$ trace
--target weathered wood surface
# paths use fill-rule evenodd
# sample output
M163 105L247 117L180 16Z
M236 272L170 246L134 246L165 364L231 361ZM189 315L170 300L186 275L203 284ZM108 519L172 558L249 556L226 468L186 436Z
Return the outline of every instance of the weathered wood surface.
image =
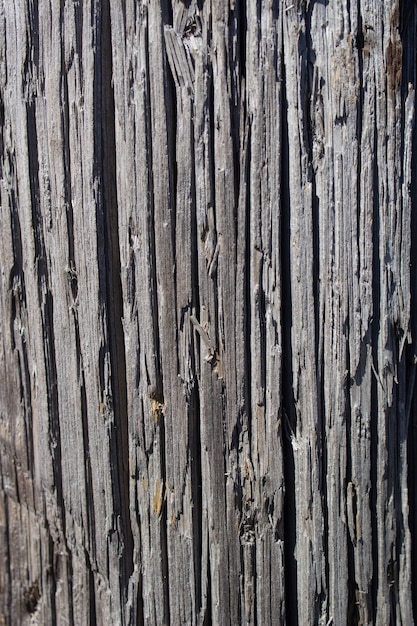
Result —
M231 624L413 624L414 618L416 540L416 407L414 392L417 326L415 104L416 4L400 0L234 2L230 0L101 0L0 2L0 624Z

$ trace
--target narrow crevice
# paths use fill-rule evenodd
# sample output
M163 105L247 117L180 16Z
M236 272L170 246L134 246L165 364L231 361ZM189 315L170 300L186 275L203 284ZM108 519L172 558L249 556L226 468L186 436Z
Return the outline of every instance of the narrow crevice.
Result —
M202 527L202 474L201 451L200 414L200 408L198 383L196 382L189 399L188 413L189 415L189 449L191 468L191 481L192 499L193 505L192 510L193 550L195 586L194 592L195 594L196 612L199 613L202 606L202 575L201 571L202 561L202 538L203 534Z
M162 13L162 24L172 25L173 23L173 3L169 0L161 0L160 4ZM190 0L188 0L188 5L190 2ZM166 98L163 100L166 101Z
M314 66L315 56L311 34L312 28L311 21L312 17L313 3L310 3L305 15L305 19L307 56L305 66L303 63L303 71L304 75L301 76L301 83L306 85L305 100L303 104L305 112L305 133L304 138L306 150L309 158L309 171L308 176L312 186L312 204L311 208L312 236L312 277L313 281L312 288L315 316L315 361L318 374L320 368L319 357L320 352L319 347L321 321L320 316L320 253L319 228L320 206L319 198L317 194L315 173L312 162L313 146L313 126L311 113L315 87L314 82ZM326 494L326 484L321 485L322 494ZM318 391L318 401L323 393L321 387ZM319 403L319 409L323 405ZM319 85L316 90L320 90Z
M32 385L30 373L27 346L25 341L22 341L21 347L23 364L23 370L21 373L21 380L24 387L24 410L25 432L25 438L27 454L27 469L32 472L32 477L34 470L34 444L33 431L32 408Z
M26 43L25 47L27 52L24 62L24 69L22 73L22 92L25 93L30 101L35 94L33 93L35 82L41 84L42 80L42 76L35 76L34 73L39 70L40 37L39 22L39 13L38 0L33 0L27 3L27 18Z
M12 528L10 523L9 508L9 499L6 493L4 479L6 472L4 470L2 461L3 451L0 447L0 492L2 515L2 535L6 540L4 546L5 561L2 565L5 578L2 587L2 603L6 610L5 618L9 618L10 622L13 615L12 606L13 589L15 578L12 563L13 559L11 549L16 549L14 527Z
M69 100L67 74L64 62L64 58L62 58L61 69L61 87L60 91L62 136L64 137L63 156L65 174L64 181L65 204L67 221L68 245L68 271L70 272L71 288L74 301L77 295L75 292L72 279L76 276L75 251L74 228L74 219L72 201L71 181L72 181L71 163L70 146L70 123Z
M362 172L362 161L361 150L363 118L364 100L366 84L364 86L363 63L363 49L364 45L363 26L362 18L360 10L360 0L358 0L358 5L357 9L358 15L358 30L355 41L358 55L358 70L359 92L359 97L357 101L357 120L356 135L359 147L357 154L357 170L356 172L357 180L360 181ZM357 214L357 226L355 236L356 241L358 246L360 241L360 222L359 218L361 210L362 201L361 194L361 186L358 184L356 216Z
M19 214L15 194L11 190L10 197L10 216L12 236L13 256L14 263L9 275L9 288L11 296L10 334L13 351L17 345L15 336L16 328L16 323L22 328L22 313L27 310L26 292L23 268L23 247ZM27 448L27 467L33 474L34 468L34 447L32 417L32 384L29 366L29 362L27 345L24 334L20 337L19 346L23 363L23 369L19 367L21 386L20 397L24 402L25 424L25 437Z
M45 296L45 302L42 313L43 339L46 370L46 378L49 420L51 456L53 460L54 483L56 490L58 507L61 506L61 522L65 534L65 522L62 477L62 466L61 433L60 428L58 388L56 362L54 326L54 314L52 293L48 290Z
M166 52L164 51L162 55L163 69L163 87L164 91L163 102L165 106L165 115L168 169L168 208L170 220L171 234L172 256L174 265L172 282L174 293L174 302L177 302L177 279L176 246L176 216L177 208L176 204L177 196L177 113L177 96L174 78L170 69ZM161 1L162 17L160 41L165 47L165 39L164 30L165 26L171 26L173 22L173 10L171 2L168 0ZM178 328L177 322L175 327Z
M323 519L323 544L326 587L329 583L329 522L327 477L328 473L328 463L326 422L324 408L324 380L323 337L324 315L322 315L320 295L320 238L319 234L320 224L320 202L317 192L315 171L312 164L313 146L313 127L311 111L314 105L315 89L319 90L320 86L314 86L314 68L315 56L311 34L313 3L311 3L305 13L306 42L307 52L304 83L306 87L304 106L305 112L305 132L306 150L309 157L309 178L312 190L311 222L312 228L312 261L311 265L312 275L312 291L314 306L314 350L316 374L317 416L317 452L319 469L320 473L318 486L320 491ZM318 600L320 614L326 604L326 597L328 590L322 589L321 596Z
M164 402L164 386L161 362L161 352L159 318L158 286L156 260L155 214L154 197L154 182L152 168L148 167L149 206L147 230L148 234L148 256L150 268L150 280L149 287L151 296L153 313L152 317L154 348L153 354L155 373L155 380L148 379L149 394L151 398L157 400L162 406ZM162 547L162 555L160 566L163 582L163 587L161 591L163 599L163 623L170 624L169 581L167 532L167 507L165 501L161 509L159 526L160 530L160 540ZM166 437L164 415L161 410L158 416L159 440L160 444L159 455L160 470L162 484L166 486L166 453L165 449ZM147 144L148 162L153 163L151 106L150 101L147 108ZM147 94L151 94L150 77L150 60L147 56ZM148 460L154 451L154 445L152 441L146 453ZM149 49L147 44L145 49Z
M215 86L214 88L215 79L213 71L213 64L211 63L207 69L208 97L207 101L209 122L208 142L207 151L208 149L209 169L210 174L208 178L210 182L210 190L208 195L209 199L207 211L213 210L213 248L219 245L217 229L216 202L216 187L215 183L216 177L216 165L215 161L216 157L216 125L214 104L215 102ZM210 320L210 328L214 329L214 342L218 352L220 353L220 346L224 344L220 342L221 336L218 288L218 283L217 279L218 273L216 261L216 268L210 271L210 277L213 282L213 296L214 300L212 310L215 318Z
M409 511L409 518L407 522L409 525L411 536L411 591L414 621L417 624L417 487L415 477L417 473L417 396L414 382L414 390L410 407L410 416L408 428L408 444L407 448L408 464L408 489ZM413 309L414 317L416 311L415 292L413 299ZM414 349L412 356L414 361L417 356ZM413 230L417 231L415 224ZM413 235L417 235L416 231Z
M42 307L43 299L43 287L47 288L47 271L45 253L44 237L42 225L42 219L40 203L39 168L38 142L35 105L31 102L26 103L29 168L29 179L31 200L32 222L32 229L34 238L35 260L38 272L38 293L40 306Z
M84 372L82 372L80 383L81 420L82 426L83 446L83 450L85 473L85 485L87 521L88 543L88 548L90 559L95 562L96 558L96 538L95 534L96 528L93 483L90 455L90 450L88 424L87 402Z
M87 569L89 576L89 596L90 600L89 601L89 609L90 625L93 626L97 624L96 603L95 582L93 568L87 553Z
M12 292L17 288L19 296L19 310L23 305L26 309L26 295L23 265L23 248L21 227L18 207L16 195L14 189L11 189L9 194L10 212L11 232L12 236L13 258L14 262L9 277L9 288ZM11 172L13 179L13 184L16 185L17 183L14 173L14 166L11 155L9 155Z
M209 546L207 546L207 584L206 607L206 611L204 617L202 626L212 626L212 605L211 582L211 571L209 551Z
M75 51L77 52L79 59L78 65L78 69L80 76L80 85L84 85L84 74L83 51L83 43L84 21L84 8L82 3L77 2L73 2L72 5L74 12L75 37Z
M267 387L267 351L266 347L267 343L266 314L266 309L265 292L262 286L262 281L264 270L264 256L262 255L259 260L259 275L258 273L259 286L256 290L254 296L255 314L257 319L254 322L259 328L258 348L259 352L259 360L258 364L259 370L258 374L261 388L263 390L261 402L265 405L265 398ZM249 434L251 431L249 428Z
M202 455L200 423L201 410L200 405L200 395L197 371L199 365L197 361L197 349L195 345L190 351L191 357L191 368L194 378L193 386L189 398L189 447L191 462L192 500L193 504L192 513L193 541L196 611L200 612L202 605L202 540L203 534L202 521ZM191 258L191 289L192 293L191 312L195 312L197 319L200 319L200 299L199 286L198 263L193 262L193 259L198 259L198 237L197 214L196 181L193 174L192 179L192 201L190 230ZM195 163L195 148L194 127L192 127L191 138L192 162ZM195 335L191 341L195 342Z
M325 608L329 609L327 600L329 575L329 547L328 542L329 534L328 489L327 481L328 463L327 448L325 444L327 440L326 425L324 411L324 382L323 378L324 362L320 359L321 355L322 328L323 322L320 306L320 247L319 234L320 204L316 188L316 179L312 161L313 157L313 127L311 111L314 104L312 100L314 96L314 66L316 59L311 35L312 29L312 13L314 4L310 3L305 10L305 42L301 40L300 46L305 43L306 50L300 50L304 56L300 81L305 87L302 104L305 115L303 138L306 153L308 157L308 179L311 184L312 197L311 206L305 209L311 211L312 246L311 273L312 284L311 289L314 306L314 353L316 384L316 393L317 411L316 442L319 474L319 487L321 501L323 530L323 555L325 574L325 582L316 598L316 607L318 619Z
M157 280L156 257L155 220L154 193L154 184L152 167L147 167L148 182L148 196L146 204L147 208L147 225L146 230L148 237L147 245L148 245L147 255L149 266L149 274L150 278L148 287L151 295L152 307L153 314L152 319L153 329L154 351L153 356L156 375L156 380L148 381L156 397L163 399L163 388L161 365L161 355L159 323L158 285ZM148 31L146 30L145 36L147 40L145 44L146 56L146 102L143 104L146 112L146 130L144 138L146 149L147 163L152 164L154 159L153 155L152 134L152 117L150 97L151 91L150 77L151 69L151 65L149 55L149 46Z
M160 566L164 583L163 593L164 601L164 624L171 624L169 594L170 585L169 574L168 551L168 540L167 533L168 525L167 504L165 500L162 506L160 517L160 524L161 542L164 547L161 558ZM160 443L160 459L162 484L166 486L166 440L165 417L162 410L159 415Z
M53 619L53 624L57 624L59 620L58 620L56 604L57 581L56 577L57 567L55 549L55 544L50 527L48 522L46 522L47 532L48 530L48 535L47 542L48 540L49 559L49 563L55 565L51 570L51 574L49 580L48 588L48 593L51 605L50 608L50 612ZM42 581L43 585L45 583Z
M243 145L243 164L244 178L246 187L245 194L244 219L245 219L244 229L244 242L240 242L244 247L244 257L243 278L236 277L243 280L243 299L244 307L243 314L244 342L247 347L244 351L245 367L244 366L245 378L245 398L244 398L246 409L247 429L249 441L249 448L251 456L253 452L252 439L252 424L253 420L252 409L252 357L250 348L250 344L252 324L252 314L251 307L252 303L251 284L251 210L250 202L251 190L251 180L250 171L252 154L251 153L252 129L251 121L247 119L247 129L245 132L245 141Z
M251 608L251 613L253 616L253 620L254 626L263 626L262 624L258 624L257 613L257 603L258 595L256 592L256 581L258 580L257 569L256 547L255 542L251 548L251 579L254 583L253 588L253 593L252 597L253 605Z
M182 106L181 99L181 95L177 93L174 78L169 65L166 54L163 54L164 68L164 97L165 111L168 170L168 205L171 233L171 239L173 266L172 280L173 298L173 302L177 303L177 281L178 271L181 271L181 267L182 259L178 258L177 247L177 201L178 179L178 168L177 163L186 147L181 143L177 146L178 118L178 107ZM177 316L177 308L175 305L175 327L176 331L175 342L177 346L179 341L178 330L179 326ZM160 40L165 46L165 38L163 32ZM169 25L172 24L172 15L170 9L169 13L170 17ZM177 363L177 371L180 372L179 363ZM189 125L191 126L193 120L189 119Z
M126 623L130 626L146 626L144 611L144 587L143 570L141 548L143 544L142 537L142 528L140 520L141 511L140 502L140 497L136 488L136 484L139 479L140 469L138 462L137 454L135 452L134 457L134 474L131 468L130 480L135 480L135 487L131 496L134 499L129 502L132 510L132 516L136 515L135 536L135 547L134 560L136 564L137 578L137 584L135 589L136 597L129 598L130 602L130 616ZM144 415L143 397L140 399L141 405L139 415ZM143 437L142 442L139 442L140 436L135 443L143 448L143 443L145 435L143 431ZM142 429L144 426L144 420L141 420Z
M38 286L38 298L42 321L43 348L46 377L48 413L49 423L49 444L53 467L54 485L56 490L57 504L61 511L61 521L63 532L65 537L65 523L62 476L62 463L58 391L54 328L53 296L49 288L49 280L40 201L39 168L38 142L35 105L29 102L26 106L29 162L29 179L31 199L32 223Z
M343 487L345 494L347 491L348 485L352 480L352 452L351 448L352 436L352 409L350 393L351 378L350 377L350 365L351 359L348 334L349 330L345 326L344 331L346 339L346 372L348 372L345 385L345 404L346 426L346 481ZM347 531L347 556L348 560L347 564L348 572L348 605L347 626L356 626L359 622L359 614L356 602L356 596L358 587L355 578L355 551L353 542L354 540L350 535L349 531ZM345 502L345 514L348 520L347 506Z
M297 563L295 557L296 535L295 463L292 442L292 434L295 429L296 419L293 395L292 354L292 295L291 291L290 210L289 154L288 117L288 103L286 93L286 76L285 67L283 63L282 76L281 127L282 131L281 192L281 239L280 243L281 259L281 298L282 306L281 310L282 338L282 384L281 417L284 435L282 440L283 450L283 460L285 491L284 500L284 527L285 599L286 608L285 613L287 626L298 626L297 593Z
M358 144L356 176L358 181L361 181L362 165L361 147L365 87L363 77L363 50L364 46L363 25L360 4L360 0L357 0L358 27L355 36L355 45L357 50L358 68L359 96L357 100L356 133ZM360 582L356 578L356 561L355 557L357 552L353 543L353 539L348 532L348 579L349 583L348 594L349 605L348 614L348 626L356 626L359 622L360 618L357 600L357 595ZM352 409L351 394L349 391L347 408L348 412L347 427L347 483L353 478L352 444L356 446L357 433L352 440L352 428L356 426L352 422L353 414ZM361 185L357 184L356 218L356 232L352 232L352 237L358 247L361 239L360 234L360 218L362 202ZM350 370L350 344L348 340L347 347L349 357L347 370ZM364 364L364 356L359 365L362 375ZM349 310L353 316L354 303L350 303ZM356 376L358 372L350 372L351 376ZM354 378L350 384L354 383ZM353 319L349 322L354 323Z
M372 183L373 195L372 244L372 303L373 307L371 327L372 339L372 347L371 356L374 368L378 369L378 351L380 328L380 301L381 295L380 290L381 272L380 245L379 178L377 158L378 152L378 130L375 122L374 128L373 149L374 160L373 165L373 178ZM372 532L372 552L373 574L371 592L372 596L370 604L374 613L377 606L377 593L381 572L378 571L378 505L377 496L379 479L378 474L378 446L381 445L378 441L379 414L378 389L379 382L373 372L371 384L370 446L371 468L371 477L370 500ZM375 103L378 96L375 92Z
M135 623L132 618L132 625L135 624L135 626L146 626L144 614L143 586L143 577L141 571L139 574L137 588L136 612L136 619Z
M129 498L129 457L126 372L126 362L122 321L123 313L123 299L121 281L118 218L116 171L115 110L112 78L112 51L110 9L109 0L104 0L101 5L101 13L97 15L96 32L95 103L94 109L96 118L95 131L95 145L97 176L101 186L101 195L97 203L97 242L101 296L104 300L102 304L106 311L108 342L106 349L110 352L111 368L111 386L114 421L110 433L110 446L113 498L116 517L120 517L120 530L124 553L120 563L120 602L123 607L127 599L129 580L134 568L133 559L133 537L130 521Z
M148 237L148 258L150 266L150 290L152 302L152 316L154 347L154 363L156 380L151 381L150 393L163 405L164 401L164 392L163 375L161 363L161 352L159 318L158 283L156 261L155 210L154 197L154 173L152 167L148 167L148 184L149 194L148 203L149 209L147 217L148 221L147 227ZM168 558L167 527L167 506L165 501L161 509L160 523L160 539L163 547L162 554L161 568L163 581L163 587L161 591L163 597L164 613L163 623L170 624L169 579ZM152 70L151 60L149 56L149 34L146 30L147 41L145 46L146 52L146 92L148 100L146 108L147 117L146 122L147 130L146 134L147 162L151 164L154 162L152 138L152 115L153 115L151 99L151 81L150 77ZM163 484L166 485L165 446L166 437L163 411L161 411L158 418L159 430L161 477ZM172 11L164 4L164 12L163 22L168 24L172 23ZM148 457L151 452L147 452Z
M78 581L74 580L74 576L72 558L72 551L67 549L68 556L65 559L67 570L67 575L69 583L68 596L68 603L69 623L75 626L74 613L74 587Z
M417 125L414 120L412 143L411 180L408 191L411 204L411 237L410 266L411 314L410 325L412 342L407 348L407 362L410 374L409 380L412 384L407 401L408 435L407 449L408 471L408 491L409 519L403 522L409 525L411 537L411 592L414 622L417 623L417 483L416 479L417 473L417 382L416 377L417 343ZM416 50L416 30L417 8L414 3L412 18L407 14L408 31L404 38L403 50L406 50L408 55L406 65L410 72L411 76L404 76L406 90L410 81L415 87L416 83L417 55ZM410 3L399 3L403 6Z
M243 85L242 76L245 67L240 64L242 53L244 54L246 42L246 13L245 2L235 4L234 10L230 12L229 21L229 45L228 47L231 97L229 101L230 107L231 135L233 147L233 172L234 194L234 203L235 211L238 206L238 202L240 183L240 162L239 158L240 150L241 126L242 88ZM235 213L235 224L237 229L237 216ZM236 231L234 240L237 240Z
M5 149L4 137L5 125L5 113L4 98L4 94L0 90L0 180L5 180L5 175L4 168L6 157L7 152Z

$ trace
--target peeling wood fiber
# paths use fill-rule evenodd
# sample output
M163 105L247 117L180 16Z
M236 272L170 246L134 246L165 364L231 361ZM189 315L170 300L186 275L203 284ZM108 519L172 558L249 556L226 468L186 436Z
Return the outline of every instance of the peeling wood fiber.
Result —
M415 106L417 5L407 0L269 0L262 2L223 0L13 0L0 0L0 609L0 624L125 625L273 625L413 624L417 609L416 367L417 307L417 192Z

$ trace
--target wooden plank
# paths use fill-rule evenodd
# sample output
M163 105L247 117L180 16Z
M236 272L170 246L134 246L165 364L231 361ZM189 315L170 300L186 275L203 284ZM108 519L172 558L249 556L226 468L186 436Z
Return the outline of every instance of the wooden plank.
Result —
M416 533L413 480L416 310L414 299L415 83L416 6L398 1L280 2L116 0L50 3L0 0L0 315L0 609L0 624L344 624L413 624L413 545Z

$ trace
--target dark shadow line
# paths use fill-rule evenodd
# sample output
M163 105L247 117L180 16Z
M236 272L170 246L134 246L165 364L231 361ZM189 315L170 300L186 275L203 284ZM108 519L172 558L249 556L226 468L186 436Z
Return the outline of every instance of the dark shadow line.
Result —
M281 283L282 365L282 387L281 420L283 424L283 460L285 491L283 513L284 521L285 605L286 626L298 626L297 577L297 563L295 558L296 532L295 465L290 431L295 429L296 420L293 393L293 384L292 365L293 361L292 348L292 319L293 315L291 285L290 230L290 197L289 162L288 105L286 90L286 75L285 64L283 60L282 75L281 125L282 129L281 191L281 260Z

